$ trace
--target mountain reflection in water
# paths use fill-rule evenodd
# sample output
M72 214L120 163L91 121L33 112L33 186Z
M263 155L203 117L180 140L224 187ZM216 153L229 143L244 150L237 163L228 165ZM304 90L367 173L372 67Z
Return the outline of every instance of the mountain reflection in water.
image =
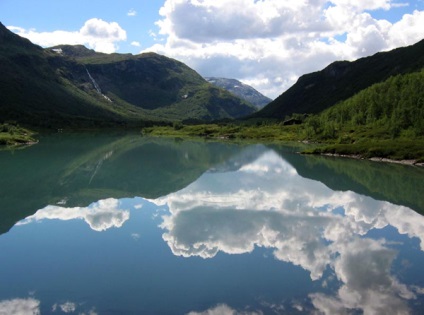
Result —
M357 185L348 190L331 189L320 181L300 176L294 166L305 160L306 168L316 163L315 157L299 157L289 148L272 148L261 145L224 149L226 158L211 164L191 184L159 197L143 196L121 199L117 195L94 201L86 207L68 205L65 198L60 204L48 205L19 221L10 232L0 237L0 250L6 258L0 272L5 279L23 278L23 268L43 269L37 263L49 259L57 260L59 272L42 273L44 284L24 279L19 279L9 295L4 283L0 285L0 313L13 309L26 310L30 313L86 313L99 314L111 312L119 313L254 314L318 313L329 314L357 313L372 314L420 314L424 307L424 276L420 269L424 261L424 217L408 207L377 199L353 191L358 189ZM69 187L81 179L78 175L90 162L82 158L65 177ZM81 280L68 278L69 285L57 284L52 276L63 273L80 274ZM96 169L96 178L113 177L112 168L106 164ZM16 251L30 252L31 261L15 263L20 256ZM92 290L97 290L105 296L114 295L118 302L114 303L96 295ZM57 244L44 240L49 230L54 231ZM62 242L75 252L63 250L50 254ZM125 151L126 161L132 152L140 152L139 145ZM108 273L110 289L104 289L105 282L97 277L103 277ZM94 271L87 265L96 264L98 270ZM71 195L77 190L73 188L64 195ZM90 270L74 270L76 265ZM169 297L168 304L161 301L164 296ZM187 152L189 144L180 146ZM28 248L36 243L39 249ZM196 165L206 165L198 159ZM104 253L103 246L107 246L108 254ZM82 252L89 252L90 260ZM113 165L121 164L118 158ZM159 148L166 151L164 143ZM68 266L70 258L74 265ZM74 224L83 221L83 226Z

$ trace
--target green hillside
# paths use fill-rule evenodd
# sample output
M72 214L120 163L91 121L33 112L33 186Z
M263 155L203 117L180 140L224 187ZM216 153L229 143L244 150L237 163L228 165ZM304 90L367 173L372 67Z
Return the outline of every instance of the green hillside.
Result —
M235 118L252 113L256 110L244 101L210 85L197 73L182 63L166 57L151 53L134 56L129 54L107 54L97 53L82 46L60 46L44 49L9 31L0 22L0 61L2 68L0 74L0 122L15 121L24 125L61 128L84 126L91 127L125 125L141 126L151 122L182 120L186 119L209 120L228 118Z
M94 120L114 121L120 119L120 115L112 110L108 109L105 104L83 93L70 85L57 73L55 68L50 64L58 61L53 56L41 48L10 32L0 24L0 61L2 68L0 75L0 116L2 120L15 120L27 124L40 124L46 126L57 121L65 121L71 117L78 117L82 120L88 117L95 117Z
M366 156L379 156L400 159L424 159L424 69L418 72L394 76L381 83L375 84L352 97L324 111L318 115L309 117L304 124L304 130L307 137L315 140L335 142L337 144L318 151L329 153L349 154L353 152Z
M376 83L382 82L394 75L420 71L424 66L424 39L414 45L397 49L387 52L381 52L369 57L359 59L353 62L343 61L334 62L324 69L320 71L304 75L289 89L260 111L253 115L253 117L260 118L282 119L295 113L303 114L318 113L336 104L353 96L362 90Z
M377 128L384 128L388 132L387 136L394 137L398 136L403 132L408 131L411 136L424 136L424 69L419 72L391 77L382 83L376 84L362 91L349 99L330 108L318 115L316 119L310 118L308 124L314 128L315 133L323 134L324 137L333 137L337 135L334 133L340 130L353 129L359 126L365 126Z

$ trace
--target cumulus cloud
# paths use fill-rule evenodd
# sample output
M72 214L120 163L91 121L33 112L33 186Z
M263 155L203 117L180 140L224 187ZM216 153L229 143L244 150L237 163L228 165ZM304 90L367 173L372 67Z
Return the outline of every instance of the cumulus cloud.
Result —
M27 315L37 315L41 314L39 306L40 306L40 301L36 300L32 298L28 298L26 299L16 299L6 300L0 301L0 315L8 315L12 314Z
M11 30L21 36L29 39L34 43L45 47L49 47L62 44L69 44L74 45L78 44L87 45L88 47L100 52L111 53L118 51L118 42L127 40L126 31L121 28L117 22L107 22L97 18L93 18L87 21L86 21L79 31L64 31L58 30L51 32L38 32L34 29L27 30L19 27L11 26L7 27Z
M18 223L17 225L22 225L44 220L52 220L54 219L67 221L68 220L82 219L94 230L99 232L104 231L113 227L119 228L129 219L130 215L129 211L127 210L120 209L120 204L119 200L110 198L110 199L101 200L87 207L66 208L58 206L48 206L38 211L33 215L26 218Z
M321 69L333 61L344 59L351 60L370 55L376 52L415 43L424 37L424 11L417 11L403 16L401 20L392 23L388 21L375 19L371 13L375 10L394 10L401 4L388 0L369 0L365 1L343 0L319 0L297 1L266 0L262 1L246 0L228 0L224 1L208 0L201 1L167 0L160 11L162 19L157 22L164 43L154 45L144 51L155 51L182 60L205 76L216 76L233 77L252 84L255 88L273 98L277 96L293 84L300 75ZM339 39L342 34L344 39Z

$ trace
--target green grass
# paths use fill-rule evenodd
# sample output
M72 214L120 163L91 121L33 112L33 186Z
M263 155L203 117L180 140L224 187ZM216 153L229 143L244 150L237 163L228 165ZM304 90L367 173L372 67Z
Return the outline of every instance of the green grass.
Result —
M36 142L37 141L33 138L34 132L24 128L12 123L4 123L0 125L0 145L8 145L6 146L14 145L27 144Z
M202 137L212 139L231 139L244 140L267 141L295 141L299 140L300 130L299 126L283 126L279 124L268 124L259 126L247 124L235 123L186 125L179 123L174 123L174 126L165 126L144 128L142 133L157 136L166 136L186 138L189 137Z
M308 142L313 145L302 153L315 154L332 154L352 156L358 156L362 158L385 158L395 160L415 160L418 162L424 162L424 137L415 137L411 138L409 133L405 131L399 138L391 138L388 133L384 128L378 128L362 127L355 131L349 130L342 132L338 138L332 139L323 139L319 135L307 136L306 125L283 126L282 124L276 123L253 124L243 123L211 124L187 125L175 122L173 126L163 126L144 128L142 133L154 136L181 137L179 138L201 137L209 139L247 140L257 142L285 142L289 141L298 142Z
M411 140L409 139L394 139L392 140L375 140L367 141L351 144L332 144L310 150L304 153L321 154L352 155L356 155L362 158L385 158L393 160L416 160L421 163L424 162L424 139Z

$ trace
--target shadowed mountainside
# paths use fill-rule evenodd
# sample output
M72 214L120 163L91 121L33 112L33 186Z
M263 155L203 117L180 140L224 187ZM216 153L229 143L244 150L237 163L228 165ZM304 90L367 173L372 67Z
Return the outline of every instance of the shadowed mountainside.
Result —
M318 113L338 103L351 97L360 91L376 83L382 82L386 80L391 76L419 71L424 67L424 39L414 45L395 49L387 52L381 52L369 57L359 59L353 62L343 61L338 61L331 64L323 70L301 76L295 84L285 92L264 108L251 116L258 118L271 118L282 119L295 113L303 114L306 113Z
M235 118L250 114L255 111L253 106L229 93L206 82L201 76L181 62L153 53L148 53L134 56L129 54L107 54L97 53L82 46L60 46L44 49L13 33L0 23L0 60L2 67L0 78L0 116L3 121L14 120L24 124L48 127L96 126L109 125L142 125L146 121L175 121L187 119L196 119L206 121L228 118Z

